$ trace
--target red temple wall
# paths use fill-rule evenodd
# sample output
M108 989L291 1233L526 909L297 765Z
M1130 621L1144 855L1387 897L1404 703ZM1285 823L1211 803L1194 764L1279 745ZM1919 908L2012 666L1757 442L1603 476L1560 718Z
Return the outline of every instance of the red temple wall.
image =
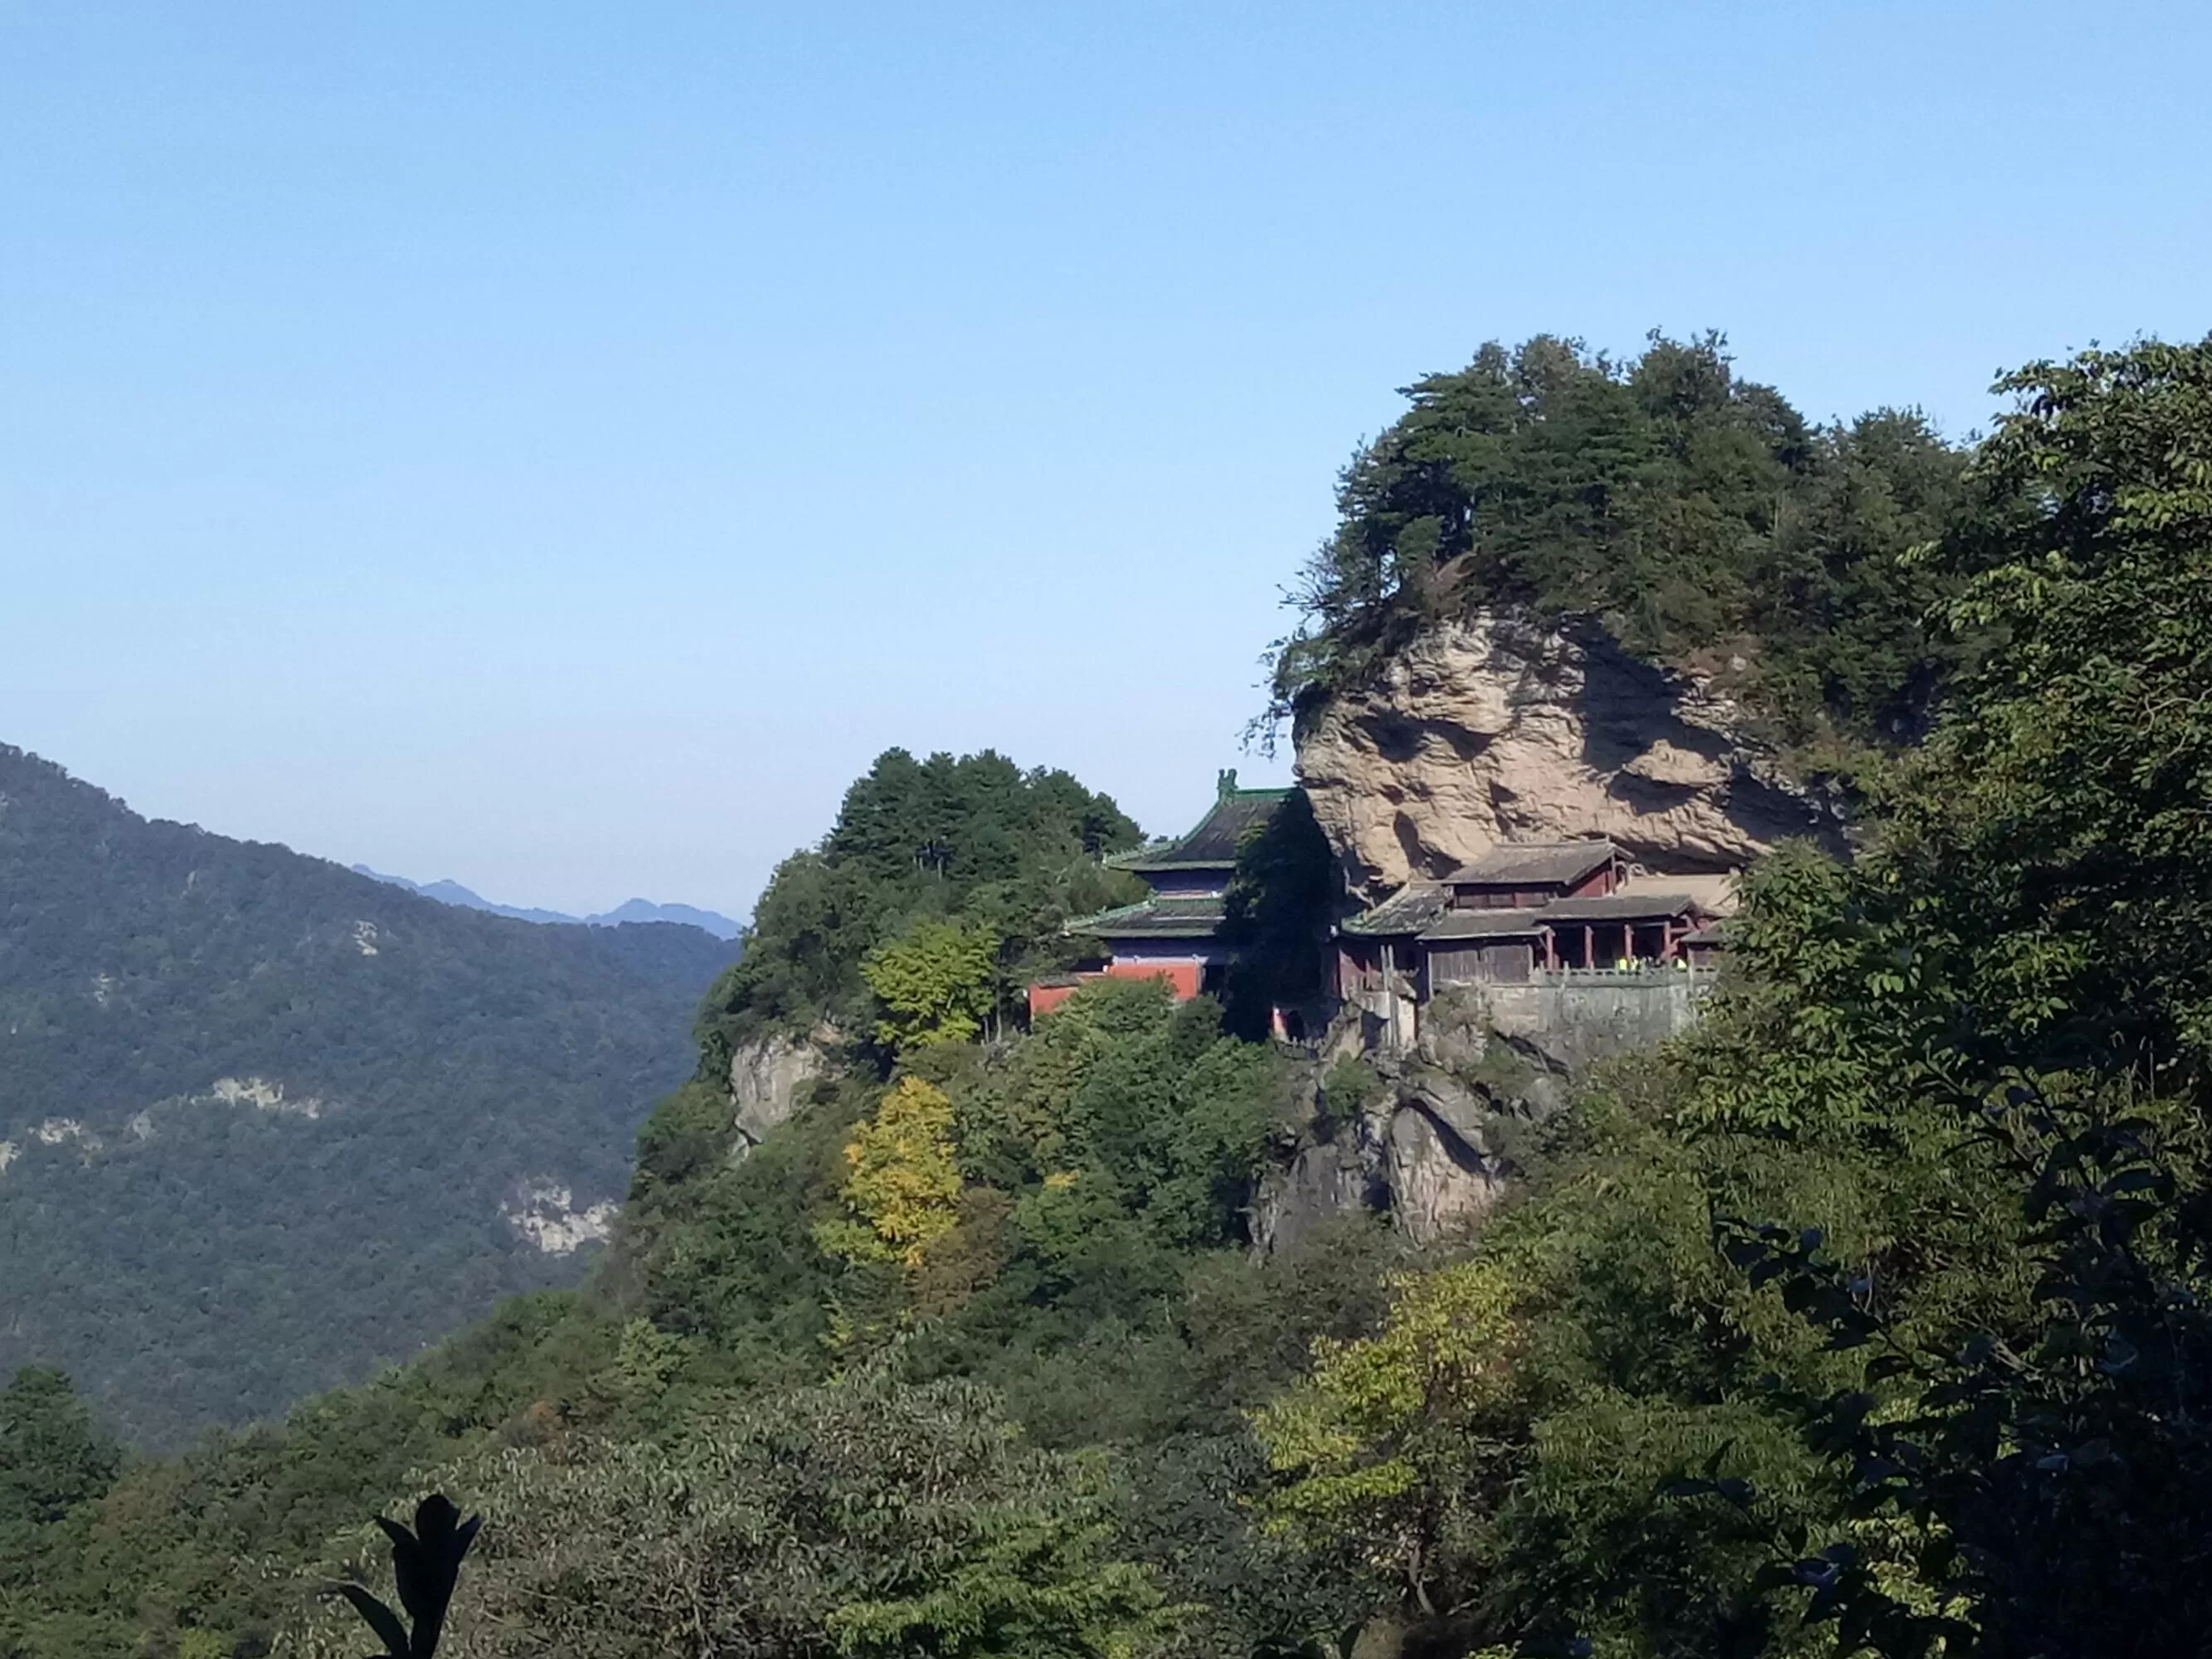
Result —
M1200 994L1205 964L1196 960L1139 960L1115 961L1103 969L1078 975L1079 981L1103 977L1166 980L1176 1001L1194 1000ZM1048 985L1036 982L1029 988L1029 1008L1032 1018L1059 1008L1080 988L1080 984Z

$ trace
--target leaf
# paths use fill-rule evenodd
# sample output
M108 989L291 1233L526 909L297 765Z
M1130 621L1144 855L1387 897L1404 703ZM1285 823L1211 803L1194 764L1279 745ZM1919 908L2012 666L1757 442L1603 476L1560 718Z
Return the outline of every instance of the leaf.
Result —
M403 1607L419 1623L428 1615L433 1595L433 1580L420 1542L403 1524L380 1516L377 1522L392 1540L395 1580Z
M442 1493L431 1493L418 1503L414 1529L428 1557L436 1559L447 1554L443 1546L454 1531L459 1521L458 1510Z
M347 1582L336 1587L385 1645L389 1654L404 1659L411 1646L404 1624L392 1608L362 1586Z

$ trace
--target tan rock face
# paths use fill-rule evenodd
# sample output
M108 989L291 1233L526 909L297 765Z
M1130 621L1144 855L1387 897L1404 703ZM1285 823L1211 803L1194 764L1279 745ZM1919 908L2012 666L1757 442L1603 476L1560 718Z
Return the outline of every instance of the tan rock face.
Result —
M1415 876L1438 877L1501 841L1607 836L1651 867L1680 872L1738 867L1791 835L1834 838L1836 826L1820 802L1783 780L1766 752L1741 738L1735 705L1628 658L1612 646L1487 615L1432 629L1400 655L1379 686L1336 698L1304 723L1297 745L1297 774L1355 890L1371 900Z
M1474 1229L1504 1193L1505 1174L1492 1163L1471 1152L1453 1131L1419 1104L1402 1104L1391 1119L1385 1146L1391 1212L1399 1229L1416 1245L1428 1245Z
M732 1056L730 1080L735 1125L743 1136L747 1149L760 1143L770 1131L789 1119L796 1107L798 1093L822 1073L826 1064L824 1048L836 1038L836 1033L824 1029L804 1042L775 1035L737 1047Z

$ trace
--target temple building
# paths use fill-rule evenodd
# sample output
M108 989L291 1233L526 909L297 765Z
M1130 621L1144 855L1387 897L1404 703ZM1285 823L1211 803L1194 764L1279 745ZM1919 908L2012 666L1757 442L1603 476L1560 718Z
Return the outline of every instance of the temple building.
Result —
M1381 1019L1395 1041L1410 1040L1432 998L1457 986L1547 988L1658 986L1654 973L1698 988L1724 948L1722 924L1735 908L1732 873L1656 873L1643 869L1606 838L1501 843L1438 879L1418 879L1330 929L1316 916L1315 941L1325 945L1320 1019L1343 1003ZM1029 991L1033 1016L1060 1006L1085 980L1103 976L1164 979L1179 1000L1222 992L1236 951L1225 936L1228 895L1242 847L1271 822L1292 790L1240 788L1224 771L1212 809L1188 834L1108 859L1108 866L1138 875L1150 890L1142 901L1068 922L1068 935L1097 942L1097 953L1078 972L1041 979ZM1313 1008L1275 1009L1278 1033L1312 1029Z
M1578 970L1627 970L1711 965L1721 943L1717 924L1731 910L1730 877L1710 875L1659 876L1635 868L1609 841L1590 839L1553 842L1502 843L1438 881L1411 881L1389 898L1340 924L1337 956L1338 992L1347 1000L1386 990L1420 1003L1453 984L1526 984L1538 975Z
M1226 919L1226 897L1242 842L1266 825L1292 792L1288 788L1240 789L1231 770L1218 779L1217 799L1205 817L1185 836L1107 859L1108 866L1140 877L1152 890L1143 901L1070 921L1068 934L1098 940L1104 948L1101 961L1077 973L1041 980L1029 992L1032 1015L1057 1007L1087 977L1164 978L1179 1000L1220 991L1233 952L1220 936Z
M1626 863L1619 849L1605 840L1581 840L1559 842L1504 842L1493 847L1480 858L1453 871L1441 884L1451 892L1453 909L1532 908L1566 900L1611 895L1623 877Z

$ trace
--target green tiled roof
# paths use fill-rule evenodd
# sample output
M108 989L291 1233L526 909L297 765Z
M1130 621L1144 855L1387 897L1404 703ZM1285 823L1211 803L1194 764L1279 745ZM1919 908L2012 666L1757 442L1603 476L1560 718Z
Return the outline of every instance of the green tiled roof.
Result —
M1145 901L1068 921L1066 933L1105 939L1209 939L1218 933L1226 916L1223 900L1218 897L1154 896Z
M1241 840L1251 830L1267 822L1291 792L1288 787L1267 789L1231 789L1221 794L1200 823L1180 838L1110 857L1105 862L1111 866L1136 872L1234 868Z
M1432 883L1412 882L1380 903L1340 924L1340 932L1356 936L1395 937L1419 934L1447 909L1451 900L1449 890Z

